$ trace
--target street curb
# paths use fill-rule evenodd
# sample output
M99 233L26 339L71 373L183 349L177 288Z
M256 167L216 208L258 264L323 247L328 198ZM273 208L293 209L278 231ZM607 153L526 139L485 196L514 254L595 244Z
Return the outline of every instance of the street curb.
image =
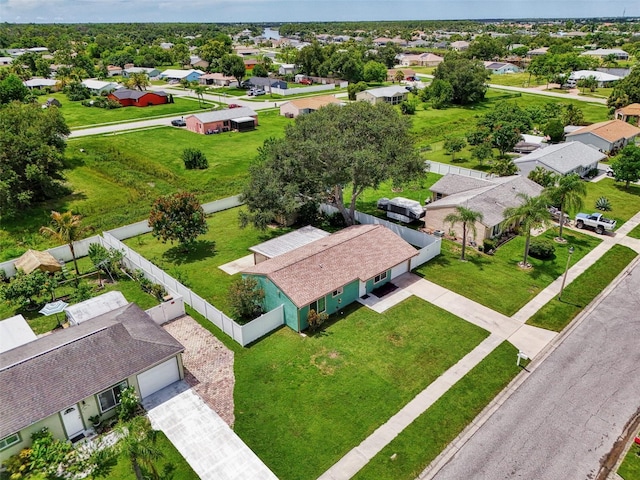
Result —
M511 396L526 380L530 373L534 372L564 341L584 320L610 293L615 288L623 281L640 262L640 255L637 255L631 262L604 290L600 292L584 310L532 360L532 362L507 385L472 421L419 475L415 480L432 480L437 474L457 453L489 419Z

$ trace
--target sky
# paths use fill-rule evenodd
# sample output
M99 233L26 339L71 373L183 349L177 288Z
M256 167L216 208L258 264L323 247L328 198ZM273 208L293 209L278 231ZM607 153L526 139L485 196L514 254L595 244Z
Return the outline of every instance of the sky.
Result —
M356 0L348 1L326 0L91 0L0 0L0 22L19 23L88 23L117 22L282 22L315 21L402 20L533 18L559 18L618 17L624 14L628 17L640 17L640 0L411 0Z

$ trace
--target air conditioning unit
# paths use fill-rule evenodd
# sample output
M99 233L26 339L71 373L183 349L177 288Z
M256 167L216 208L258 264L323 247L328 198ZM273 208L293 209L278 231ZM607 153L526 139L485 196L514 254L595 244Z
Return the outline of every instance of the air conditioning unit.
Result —
M434 236L442 238L445 236L445 232L442 230L435 230L433 233Z

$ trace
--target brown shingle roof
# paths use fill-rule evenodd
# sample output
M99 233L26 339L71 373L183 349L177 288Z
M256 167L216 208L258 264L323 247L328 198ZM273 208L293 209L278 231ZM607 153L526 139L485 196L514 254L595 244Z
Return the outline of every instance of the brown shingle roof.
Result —
M622 138L629 139L640 134L640 128L634 126L620 120L608 120L610 121L601 122L590 125L570 133L567 137L580 134L588 133L592 133L610 142L614 142Z
M60 331L0 354L0 439L76 403L183 351L184 347L168 333L154 323L148 315L135 304L130 304L76 326Z
M640 103L634 103L621 108L617 111L625 115L637 116L640 115Z
M328 95L326 96L320 96L303 98L295 100L288 102L295 106L299 109L311 109L316 110L324 106L331 104L340 104L344 102L332 95Z
M248 274L265 275L275 284L300 308L337 289L357 279L365 281L417 255L416 249L384 226L380 225L355 225L282 255L261 263L243 272Z

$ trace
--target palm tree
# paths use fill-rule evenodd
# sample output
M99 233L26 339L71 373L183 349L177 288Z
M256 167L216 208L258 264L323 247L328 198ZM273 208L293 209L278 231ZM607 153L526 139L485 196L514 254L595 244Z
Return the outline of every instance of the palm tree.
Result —
M559 222L559 233L558 237L559 241L564 241L562 236L565 213L565 209L577 211L581 209L583 205L583 199L587 193L587 189L585 183L578 174L574 173L569 175L560 177L556 184L549 187L545 190L546 195L551 199L551 201L559 206L560 213Z
M155 462L163 456L161 449L156 445L158 431L152 429L148 418L144 416L137 416L127 423L121 424L116 429L118 433L120 440L116 446L119 453L127 457L130 462L136 476L136 480L144 480L149 477L143 476L142 467L154 480L159 478L158 472L155 466Z
M62 213L51 211L51 227L41 227L40 233L44 235L50 236L61 242L65 243L69 246L74 263L76 274L79 275L79 271L75 254L74 246L74 242L80 239L90 229L81 225L81 215L75 215L70 211Z
M402 70L397 70L394 76L394 81L397 81L399 84L403 79L404 81L404 74Z
M199 106L202 107L202 103L204 99L203 95L206 91L206 87L202 85L197 85L192 88L192 90L196 95L198 99L199 103Z
M467 232L470 231L475 239L477 232L475 223L483 221L483 217L482 213L478 212L462 206L457 206L455 213L448 214L444 219L444 222L450 223L453 229L453 226L458 223L462 223L463 232L461 260L465 262L465 252L467 240Z
M524 255L523 261L521 265L525 269L528 265L527 261L529 252L531 229L547 226L551 223L551 215L547 207L547 199L545 195L541 195L536 197L532 197L524 193L518 193L517 195L522 201L521 205L507 208L503 213L504 219L502 223L503 227L510 227L519 226L522 231L526 232L526 237Z

